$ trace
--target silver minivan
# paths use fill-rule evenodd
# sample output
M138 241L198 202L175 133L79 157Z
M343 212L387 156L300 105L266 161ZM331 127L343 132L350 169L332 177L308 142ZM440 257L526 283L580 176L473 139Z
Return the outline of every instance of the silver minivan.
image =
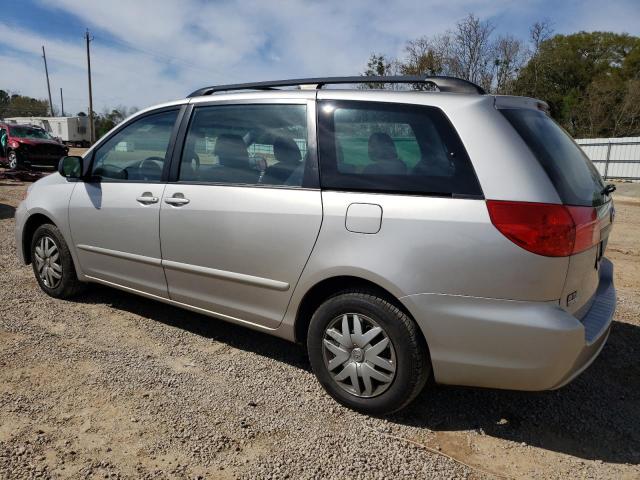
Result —
M306 344L312 368L326 391L344 405L373 414L386 414L410 404L431 377L436 383L522 390L545 390L563 387L591 364L606 343L616 302L611 263L603 256L614 217L611 191L577 145L547 114L547 104L536 99L489 95L473 83L449 77L343 77L205 87L184 99L137 112L102 138L82 157L64 157L57 172L34 183L16 212L16 239L21 260L32 266L41 289L55 298L68 298L80 292L86 283L95 282ZM384 90L372 88L377 83L405 83L423 90ZM335 85L356 83L366 88L340 89Z

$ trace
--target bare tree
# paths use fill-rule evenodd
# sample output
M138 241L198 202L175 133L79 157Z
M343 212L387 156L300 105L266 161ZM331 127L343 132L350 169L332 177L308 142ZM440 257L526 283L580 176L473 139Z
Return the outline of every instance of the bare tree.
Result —
M513 83L519 71L526 62L526 54L525 47L522 41L510 35L506 35L498 38L494 44L493 49L494 59L493 63L494 65L495 91L499 94L510 94L513 90Z
M460 77L481 85L487 89L491 87L492 74L491 70L492 50L491 37L494 27L490 21L482 21L473 14L469 15L456 24L456 28L450 35L451 39L450 44L449 68L453 74Z
M552 22L548 19L543 19L543 20L536 22L531 26L529 39L531 43L530 62L532 66L533 74L533 84L531 90L534 96L538 96L539 79L545 66L540 62L539 55L542 44L552 36L554 30Z
M546 40L550 38L553 33L553 27L552 22L548 19L544 19L534 23L530 28L530 40L532 44L533 50L533 55L535 55L539 52L541 44Z
M614 111L614 123L613 136L632 136L639 130L640 124L640 80L636 79L631 79L626 82L625 87L624 95L621 102Z
M530 57L535 57L543 42L549 38L552 32L551 23L546 20L535 23L530 29L531 51L526 47L523 41L511 35L500 36L494 42L493 33L495 28L491 22L482 20L473 14L469 14L457 23L455 28L437 36L424 36L407 42L404 51L404 57L398 61L383 55L374 53L370 57L364 75L394 75L399 73L406 75L449 75L465 79L480 85L486 90L504 94L513 93L515 79ZM415 89L422 90L432 89L429 85L419 83L411 86ZM371 84L362 88L385 88L389 85Z
M405 47L406 60L399 62L400 68L400 72L404 75L418 75L422 76L439 75L444 73L445 61L445 53L429 38L424 36L417 39L408 41ZM423 83L412 84L412 88L416 90L433 90L433 86Z
M427 37L421 37L417 39L408 41L405 47L406 59L402 65L402 72L408 75L437 75L443 72L445 60L444 56L444 52L437 48L433 41Z

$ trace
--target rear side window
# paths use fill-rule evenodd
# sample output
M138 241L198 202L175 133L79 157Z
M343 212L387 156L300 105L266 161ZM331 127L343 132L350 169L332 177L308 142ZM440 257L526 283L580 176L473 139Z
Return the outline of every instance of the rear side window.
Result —
M482 193L466 151L452 126L440 109L432 107L371 102L345 101L322 101L319 105L321 187L329 189L397 193L481 197Z
M598 171L580 148L564 130L543 112L530 109L502 109L501 112L520 135L546 172L564 204L580 206L596 206L602 204L604 200L602 193L604 185Z
M306 185L305 178L311 175L312 164L308 160L306 105L267 104L247 105L198 106L194 111L182 155L179 176L179 181L248 185L262 185L300 187Z

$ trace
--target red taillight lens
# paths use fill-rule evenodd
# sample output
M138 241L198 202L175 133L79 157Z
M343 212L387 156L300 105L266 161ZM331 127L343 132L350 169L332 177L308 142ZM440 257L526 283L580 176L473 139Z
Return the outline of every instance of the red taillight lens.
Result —
M587 207L567 206L566 208L570 213L574 221L576 229L576 236L573 251L574 254L582 252L589 249L600 242L600 230L597 212L595 208L591 207Z
M541 255L555 257L564 257L589 249L599 241L599 233L596 210L592 207L580 207L552 204L487 200L487 204L490 217L492 222L500 232L516 244L529 251Z

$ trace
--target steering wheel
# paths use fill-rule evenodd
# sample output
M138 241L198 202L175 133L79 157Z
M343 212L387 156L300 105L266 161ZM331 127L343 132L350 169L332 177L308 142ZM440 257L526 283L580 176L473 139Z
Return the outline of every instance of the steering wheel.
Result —
M93 173L95 176L114 179L128 179L128 171L125 169L123 169L119 166L111 164L104 164L97 168Z
M161 166L165 159L157 156L152 156L144 159L138 165L138 171L141 179L146 180L160 180L162 173L162 168ZM160 165L156 163L160 161Z

